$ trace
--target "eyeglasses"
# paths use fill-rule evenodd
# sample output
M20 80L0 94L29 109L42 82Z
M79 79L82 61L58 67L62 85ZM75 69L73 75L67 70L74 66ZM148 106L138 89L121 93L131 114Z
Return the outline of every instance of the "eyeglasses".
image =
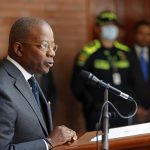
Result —
M40 47L42 51L43 51L47 52L49 49L54 51L55 53L57 51L58 47L58 45L54 43L50 43L47 41L42 41L41 43L35 42L20 42L21 44L25 44L34 45Z

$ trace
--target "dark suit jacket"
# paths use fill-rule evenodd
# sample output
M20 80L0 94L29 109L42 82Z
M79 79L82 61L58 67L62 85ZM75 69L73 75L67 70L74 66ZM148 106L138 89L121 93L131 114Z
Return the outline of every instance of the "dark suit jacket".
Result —
M0 150L46 150L46 147L43 138L47 137L47 135L51 132L50 121L51 121L50 110L48 106L44 96L42 92L41 93L40 97L41 97L43 112L42 114L38 106L31 90L28 83L25 79L21 72L10 62L7 60L5 60L1 63L0 68Z
M150 47L149 50L149 62L148 66L149 72L149 78L147 82L145 81L144 80L144 79L141 68L139 59L134 48L131 48L132 52L131 53L131 65L133 77L133 81L134 89L136 97L135 99L137 100L139 106L141 106L145 108L146 109L150 108Z

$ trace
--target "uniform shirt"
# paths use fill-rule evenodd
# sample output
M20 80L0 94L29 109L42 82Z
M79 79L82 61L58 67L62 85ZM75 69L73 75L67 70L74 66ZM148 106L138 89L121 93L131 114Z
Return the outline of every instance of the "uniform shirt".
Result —
M130 73L130 63L128 59L128 56L130 51L128 47L118 42L114 42L114 43L113 47L108 49L103 46L99 40L95 40L90 43L84 46L83 48L78 55L75 61L74 66L72 77L71 84L72 91L76 98L82 102L85 109L85 113L90 116L90 113L95 106L98 110L101 107L104 100L104 91L103 87L99 88L93 86L82 82L79 78L79 74L82 69L88 71L92 73L100 79L106 81L104 82L108 83L126 93L130 93L128 94L132 95L132 85ZM127 101L123 100L119 97L110 93L109 94L109 100L119 106L116 107L122 112L126 114L130 112L131 110L131 103ZM118 73L118 75L120 75L121 80L120 84L116 85L114 82L113 75L114 73Z

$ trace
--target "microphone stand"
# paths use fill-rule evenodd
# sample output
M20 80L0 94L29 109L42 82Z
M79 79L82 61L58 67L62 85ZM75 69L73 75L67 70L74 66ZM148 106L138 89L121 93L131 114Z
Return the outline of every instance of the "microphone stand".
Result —
M108 107L108 103L106 103L105 108L104 106L103 120L102 135L102 150L109 150L108 134L109 132L109 118ZM106 89L105 87L104 98L104 104L106 102L108 102L108 91L109 85L108 83Z

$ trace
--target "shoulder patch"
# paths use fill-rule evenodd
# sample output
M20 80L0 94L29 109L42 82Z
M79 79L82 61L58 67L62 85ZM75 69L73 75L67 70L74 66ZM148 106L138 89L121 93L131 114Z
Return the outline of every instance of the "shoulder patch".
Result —
M77 59L77 65L82 66L84 66L88 58L94 53L101 47L101 42L100 44L99 40L95 40L91 42L84 46L82 50L81 50Z
M89 54L92 54L96 51L101 47L101 44L99 40L95 40L91 42L84 46L83 49L85 51Z
M123 51L129 52L130 50L128 46L116 41L114 44L115 47Z

